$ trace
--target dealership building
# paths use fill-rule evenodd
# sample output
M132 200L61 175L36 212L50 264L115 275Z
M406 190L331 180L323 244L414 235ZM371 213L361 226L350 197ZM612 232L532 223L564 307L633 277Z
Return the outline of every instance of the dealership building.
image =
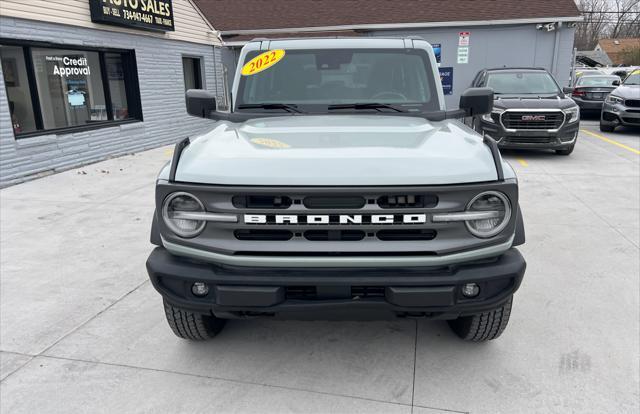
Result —
M253 38L363 36L420 36L433 44L440 61L441 77L448 107L457 107L460 93L468 87L479 70L487 67L520 66L544 67L551 72L562 86L569 85L573 51L575 26L582 18L573 0L473 0L294 0L195 0L206 17L220 32L226 46L223 62L229 68L228 72L232 77L241 46Z
M420 36L433 44L439 62L440 73L448 107L455 108L460 94L468 87L479 70L487 67L534 66L548 68L562 86L568 85L571 71L575 25L581 18L573 0L473 0L79 0L0 0L0 56L2 63L0 82L0 187L34 177L120 155L175 142L211 127L210 121L190 117L186 114L184 93L187 88L202 88L212 91L224 102L224 84L234 76L240 49L247 41L256 38L363 36Z
M4 186L33 177L115 156L171 143L210 127L210 121L190 117L186 114L184 93L187 88L204 88L224 97L219 34L191 0L2 0L0 7L0 55L2 66L0 81L0 185Z

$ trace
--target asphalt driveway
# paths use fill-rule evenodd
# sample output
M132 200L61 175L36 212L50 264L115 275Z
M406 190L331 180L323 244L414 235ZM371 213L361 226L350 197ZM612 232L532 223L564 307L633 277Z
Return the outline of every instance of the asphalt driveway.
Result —
M485 344L461 343L441 321L407 320L384 322L285 322L259 320L231 321L219 337L208 343L191 343L174 337L164 319L161 300L148 281L144 265L152 246L148 243L155 174L172 153L169 147L114 159L0 190L0 354L1 360L0 409L3 413L140 412L284 413L288 412L437 413L451 412L500 413L528 412L633 413L639 412L640 162L640 131L600 134L594 121L586 121L575 152L569 158L541 152L509 152L504 155L517 170L521 183L521 200L528 242L521 249L529 265L523 285L516 295L510 325L501 339Z

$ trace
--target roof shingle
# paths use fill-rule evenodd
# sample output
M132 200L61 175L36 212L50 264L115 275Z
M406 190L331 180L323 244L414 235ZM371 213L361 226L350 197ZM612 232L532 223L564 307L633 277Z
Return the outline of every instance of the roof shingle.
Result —
M427 23L457 21L473 21L565 17L578 17L580 14L573 0L529 0L525 2L518 0L195 0L197 5L217 30L224 31L317 27L372 24L415 23Z

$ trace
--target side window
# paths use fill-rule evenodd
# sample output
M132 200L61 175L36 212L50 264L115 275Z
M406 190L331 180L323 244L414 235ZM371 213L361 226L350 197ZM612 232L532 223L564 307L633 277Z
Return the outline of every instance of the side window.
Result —
M203 85L202 79L201 62L201 58L187 57L182 57L183 65L183 72L184 78L185 90L192 89L202 89Z

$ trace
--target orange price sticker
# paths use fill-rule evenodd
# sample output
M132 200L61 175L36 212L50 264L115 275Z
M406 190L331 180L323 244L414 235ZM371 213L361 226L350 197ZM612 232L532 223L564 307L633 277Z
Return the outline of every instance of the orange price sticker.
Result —
M249 61L242 67L241 74L244 76L250 76L256 74L265 70L279 62L285 55L285 51L280 49L278 50L274 50L268 51L257 56Z

